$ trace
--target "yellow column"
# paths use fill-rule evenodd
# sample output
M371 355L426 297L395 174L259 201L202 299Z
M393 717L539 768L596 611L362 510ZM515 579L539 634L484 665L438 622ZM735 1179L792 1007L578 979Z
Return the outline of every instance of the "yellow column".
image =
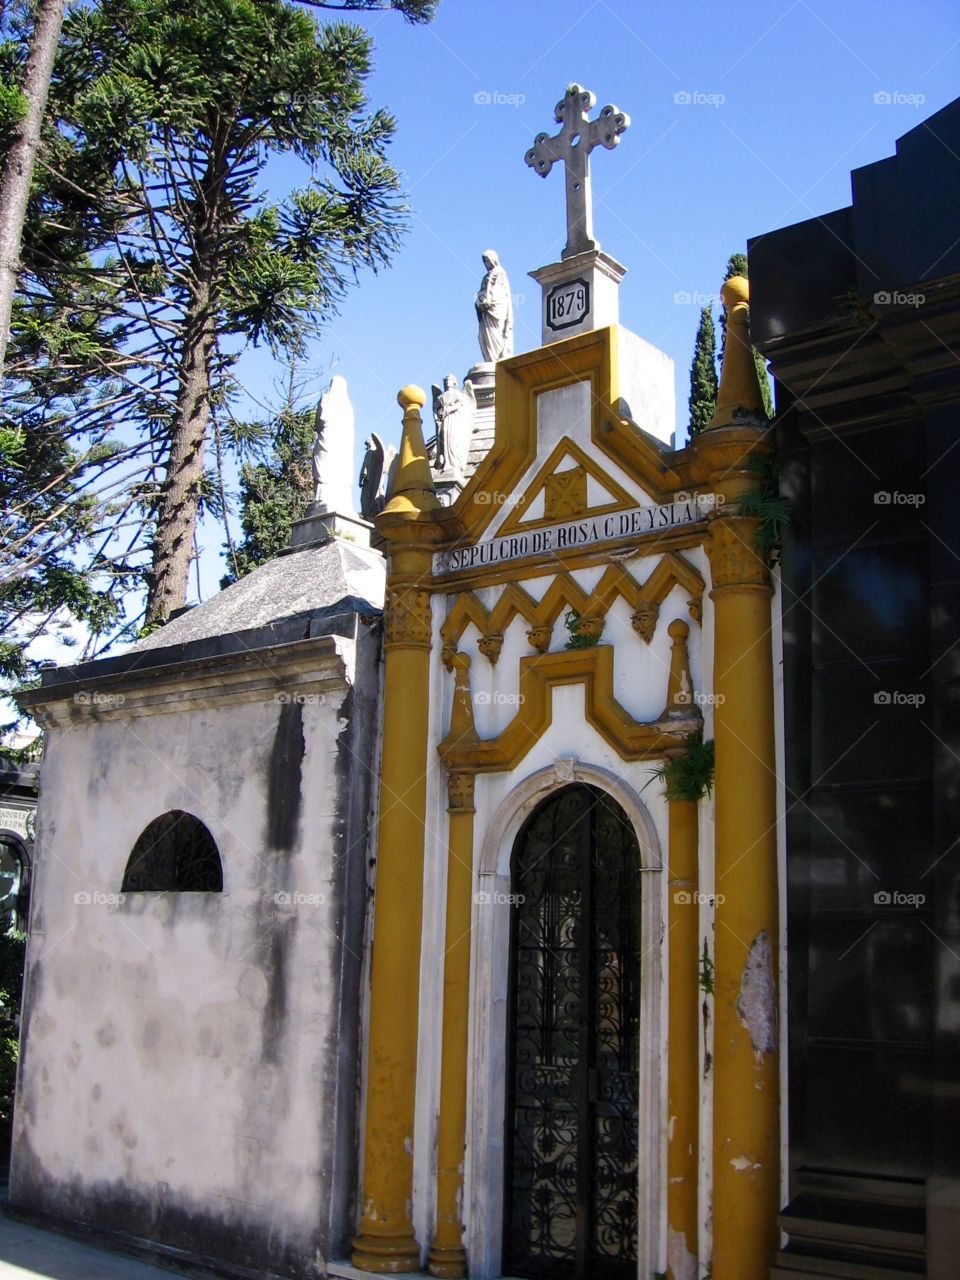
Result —
M360 1233L353 1243L352 1263L360 1269L389 1274L418 1270L421 1249L414 1236L411 1217L426 787L429 668L432 629L429 589L431 554L422 530L438 507L425 451L419 413L426 397L420 388L407 387L397 397L404 410L404 428L394 496L378 518L377 527L388 542L389 566L385 620L384 705L366 1093L362 1214Z
M436 1236L428 1258L428 1273L435 1277L463 1277L467 1275L466 1253L462 1243L464 1159L467 1108L468 1020L474 814L474 775L469 772L453 772L448 779L449 819L449 844L444 971L442 1056L438 1136L437 1207Z
M757 521L736 514L738 498L755 482L747 463L752 452L765 447L766 420L749 342L746 280L733 277L721 291L727 311L725 358L716 415L696 444L723 505L711 524L706 547L711 567L715 625L714 646L715 826L716 894L713 1161L713 1280L767 1280L778 1237L780 1156L777 1005L778 915L774 709L771 633L771 584L766 566L756 548Z
M700 1008L699 969L699 913L696 898L698 887L698 813L696 804L685 801L669 801L669 901L668 1156L668 1274L671 1280L684 1280L697 1274L698 1220L700 1072L699 1065Z

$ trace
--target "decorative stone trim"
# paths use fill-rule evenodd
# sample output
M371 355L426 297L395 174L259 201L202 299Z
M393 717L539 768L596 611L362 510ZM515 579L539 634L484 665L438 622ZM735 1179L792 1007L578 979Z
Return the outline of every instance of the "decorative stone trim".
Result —
M450 772L447 779L448 799L448 811L453 812L474 812L475 774L471 771L460 770Z
M384 612L386 645L429 649L432 640L431 592L416 587L388 585Z
M772 586L768 569L756 548L757 518L725 515L711 521L705 546L711 567L713 589L710 596L715 596L718 591L733 589L761 591L772 594Z

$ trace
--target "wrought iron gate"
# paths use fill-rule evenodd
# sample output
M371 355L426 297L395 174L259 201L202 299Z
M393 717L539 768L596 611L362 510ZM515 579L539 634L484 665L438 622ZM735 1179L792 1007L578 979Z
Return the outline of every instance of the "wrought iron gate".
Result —
M639 845L627 816L611 797L592 787L576 785L557 793L537 809L519 834L513 853L513 891L517 896L512 925L510 1027L504 1218L504 1274L558 1280L635 1280L637 1260L638 1157L638 1056L641 954Z

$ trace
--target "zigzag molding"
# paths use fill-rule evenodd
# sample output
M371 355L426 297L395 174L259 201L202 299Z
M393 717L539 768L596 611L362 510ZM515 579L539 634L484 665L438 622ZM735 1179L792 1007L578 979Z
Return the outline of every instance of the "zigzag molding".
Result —
M585 617L603 619L616 599L623 598L636 612L644 605L659 606L677 584L690 593L690 612L695 621L700 621L700 606L705 588L704 580L696 568L680 555L671 552L664 555L642 585L637 583L622 564L610 564L591 593L585 592L567 572L558 573L539 603L522 588L511 582L503 589L494 607L488 611L473 592L464 592L458 596L440 631L443 646L456 649L466 628L473 622L484 638L501 637L516 616L522 616L532 628L551 628L561 614L571 609ZM653 633L652 626L648 634L641 632L649 643Z

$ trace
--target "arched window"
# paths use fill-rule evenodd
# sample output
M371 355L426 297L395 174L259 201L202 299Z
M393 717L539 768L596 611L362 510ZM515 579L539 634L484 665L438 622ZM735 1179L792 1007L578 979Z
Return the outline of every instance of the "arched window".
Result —
M221 860L215 843L207 827L193 815L181 810L172 810L152 820L138 838L128 861L123 879L122 892L174 891L179 892L221 892L223 887Z
M24 932L27 927L29 908L30 861L24 841L17 835L8 831L0 831L0 932L14 931Z

